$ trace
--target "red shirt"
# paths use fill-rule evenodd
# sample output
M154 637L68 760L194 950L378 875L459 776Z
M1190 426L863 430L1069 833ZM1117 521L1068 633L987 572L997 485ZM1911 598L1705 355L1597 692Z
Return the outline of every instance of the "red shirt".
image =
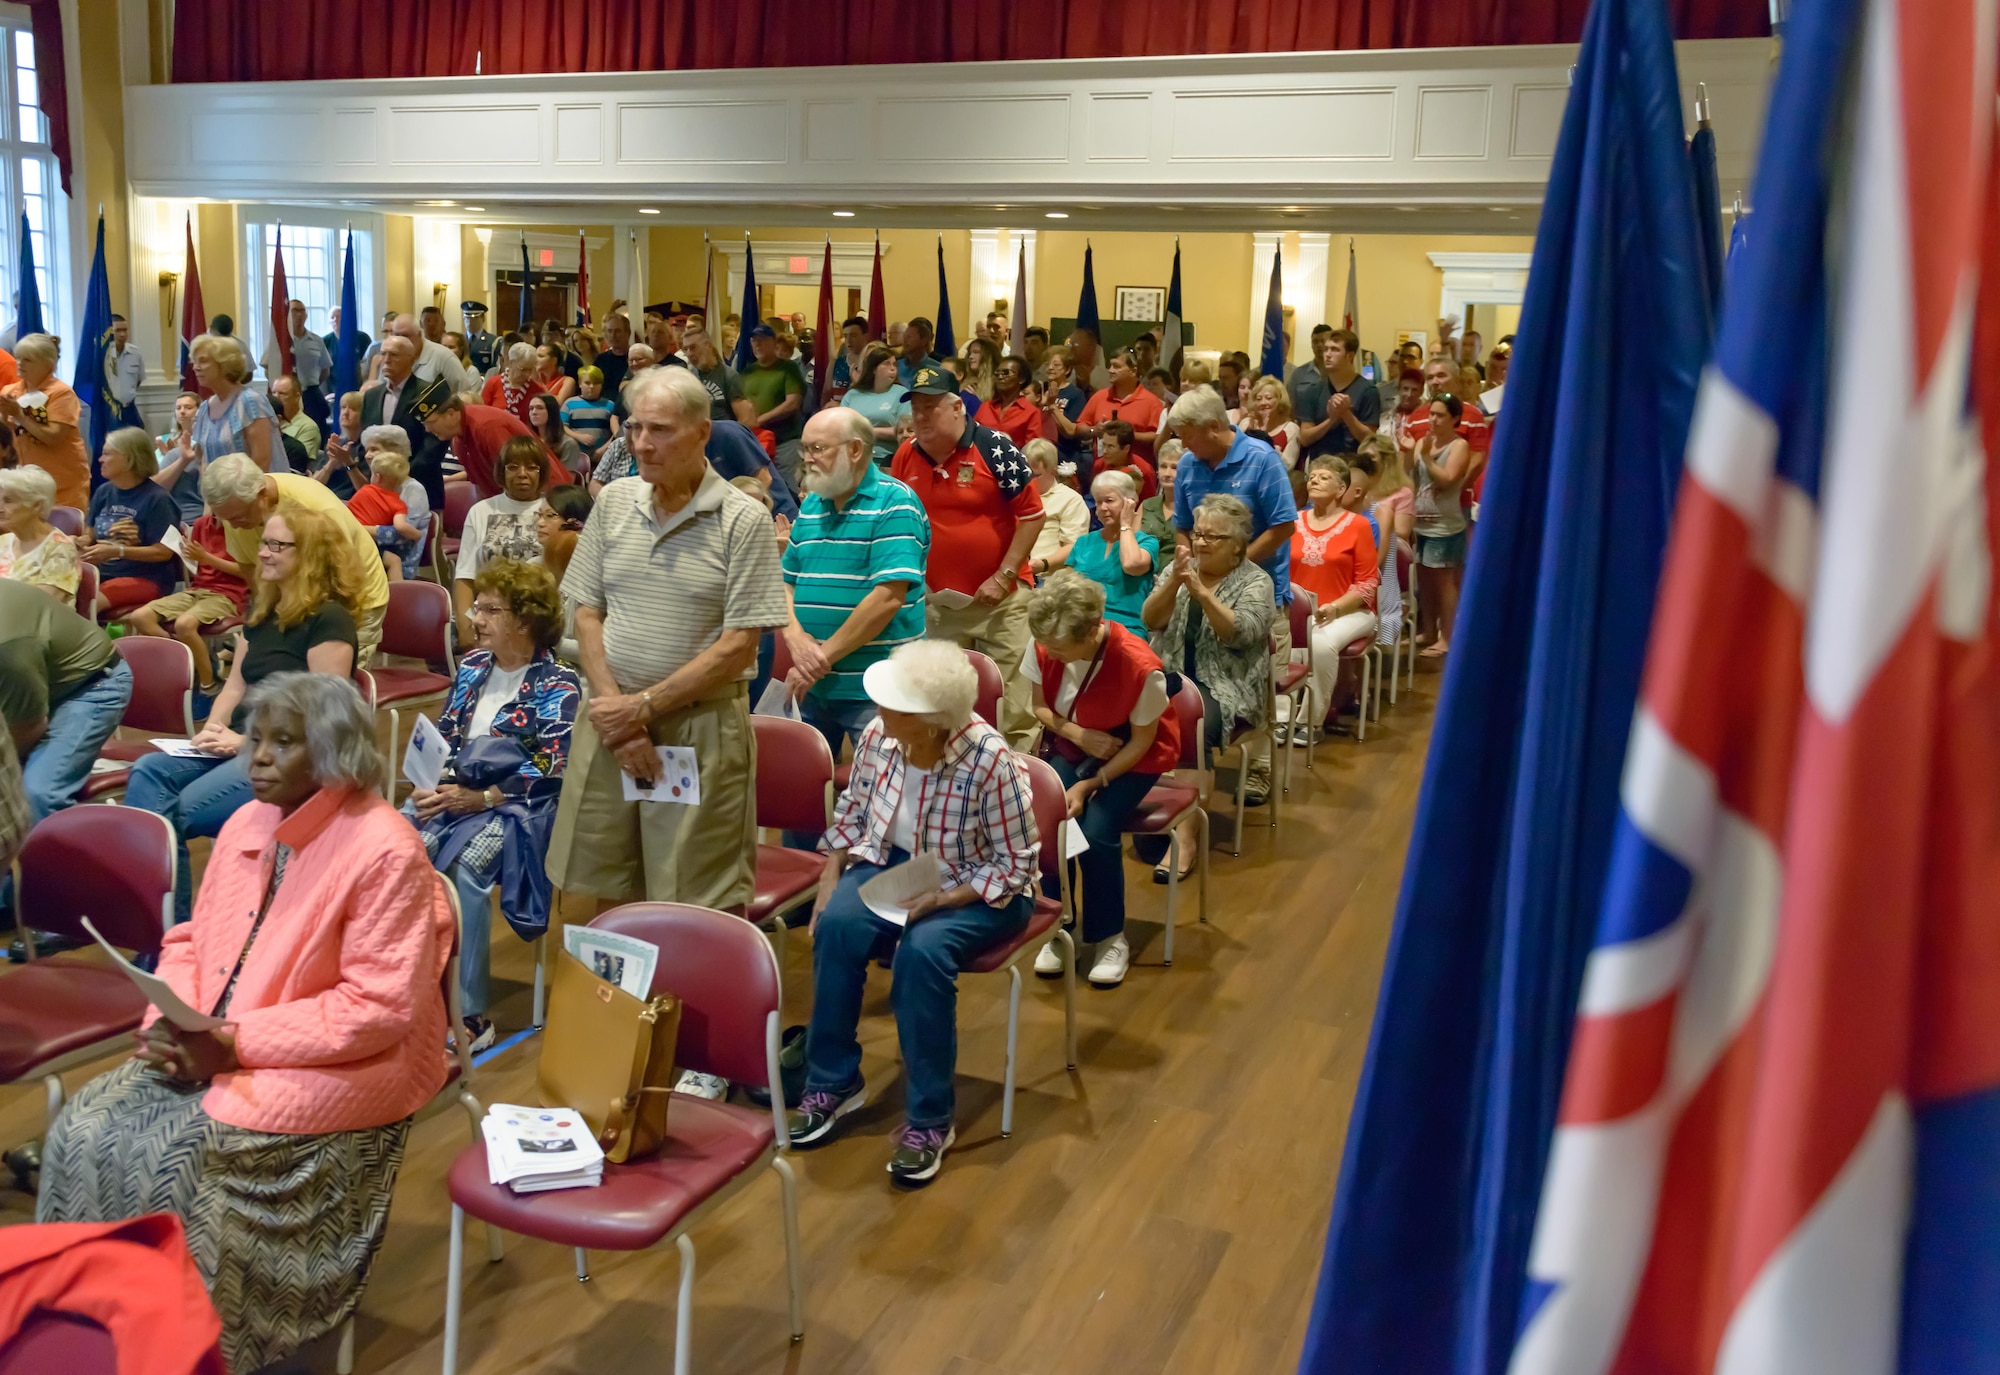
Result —
M372 483L360 488L347 502L348 510L363 527L387 526L393 523L394 517L407 515L407 506L400 496Z
M512 407L507 406L504 376L496 374L485 382L482 392L482 401L486 406L510 411L525 424L529 424L528 404L533 397L544 394L545 389L540 382L531 379L521 391L516 393L516 401Z
M1107 635L1102 660L1083 684L1065 717L1086 728L1112 734L1130 725L1131 715L1150 676L1162 672L1162 662L1146 642L1117 622L1106 621ZM1170 701L1158 720L1158 730L1151 748L1132 766L1133 773L1162 774L1177 768L1181 750L1178 714ZM1044 702L1054 708L1066 667L1037 642L1034 649Z
M240 614L245 605L247 596L247 585L243 578L219 570L207 564L201 564L193 574L189 585L192 591L216 593L231 599ZM220 558L233 559L227 547L225 530L222 522L212 514L205 514L194 522L188 533L187 541Z
M1007 435L1017 447L1023 449L1031 440L1043 437L1045 417L1041 409L1024 395L1019 396L1003 410L998 410L994 401L986 401L977 409L976 423Z
M1158 486L1154 465L1138 455L1136 448L1126 455L1124 464L1109 464L1100 457L1091 476L1108 471L1119 471L1127 473L1139 487L1139 496L1142 501L1157 494Z
M891 460L891 475L912 488L925 508L933 528L925 581L930 591L952 590L972 596L998 569L1015 533L1018 520L1043 516L1043 506L1024 457L1006 435L969 421L957 449L942 463L935 462L911 440L902 443ZM1024 581L1029 577L1025 552L1017 575Z
M483 497L497 495L502 490L498 465L498 455L508 440L518 435L532 436L532 432L524 422L508 411L489 406L470 404L463 406L463 423L460 433L452 440L452 451L468 479Z
M1161 428L1165 409L1160 399L1143 386L1136 386L1131 394L1121 400L1108 387L1097 392L1086 404L1077 421L1081 425L1094 425L1113 418L1124 420L1132 426L1135 434L1154 433ZM1135 452L1150 463L1154 457L1154 443L1135 439Z

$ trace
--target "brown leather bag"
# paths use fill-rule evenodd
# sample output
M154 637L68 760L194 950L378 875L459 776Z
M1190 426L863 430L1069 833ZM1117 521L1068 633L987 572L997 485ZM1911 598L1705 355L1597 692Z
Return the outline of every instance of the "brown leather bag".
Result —
M566 1107L582 1115L611 1162L624 1163L656 1152L665 1138L681 1002L670 993L644 1001L599 977L566 951L557 952L538 1072L542 1105Z

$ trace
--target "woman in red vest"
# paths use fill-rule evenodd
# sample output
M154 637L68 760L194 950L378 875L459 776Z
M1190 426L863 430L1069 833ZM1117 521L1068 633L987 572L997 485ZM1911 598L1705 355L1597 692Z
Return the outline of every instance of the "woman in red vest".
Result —
M1124 931L1125 903L1121 837L1126 823L1160 775L1176 767L1181 749L1178 719L1171 709L1161 662L1145 640L1105 617L1105 588L1071 569L1054 573L1034 595L1028 618L1035 645L1022 668L1032 687L1034 715L1043 728L1043 753L1067 787L1069 815L1079 821L1090 847L1072 860L1081 884L1083 902L1082 941L1095 946L1095 960L1088 977L1097 988L1116 987L1122 980L1132 958ZM1052 940L1038 955L1035 972L1049 978L1062 972L1061 954Z

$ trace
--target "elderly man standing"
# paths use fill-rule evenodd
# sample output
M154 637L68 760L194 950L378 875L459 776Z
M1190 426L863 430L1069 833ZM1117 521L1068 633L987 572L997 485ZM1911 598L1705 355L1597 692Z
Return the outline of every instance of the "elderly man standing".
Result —
M746 695L762 632L790 622L769 514L712 469L703 453L710 426L708 393L691 371L675 368L652 371L631 383L624 434L637 461L638 475L611 482L601 493L575 548L561 591L576 610L576 632L587 689L586 711L580 713L547 859L548 876L559 888L615 903L642 898L741 910L753 890L755 750Z
M413 376L418 354L417 346L401 335L390 334L380 342L381 377L361 393L361 429L389 423L403 428L411 443L411 474L424 488L433 510L443 510L444 501L442 463L445 447L430 437L417 410L417 403L426 391L426 384ZM344 469L360 461L362 456L339 437L329 438L328 451ZM343 495L352 495L351 476L348 491ZM337 495L341 484L334 483Z
M367 668L380 643L389 590L381 554L370 528L362 526L336 494L310 475L289 473L265 474L245 455L227 455L210 461L201 480L201 491L212 513L227 525L261 531L282 502L305 507L324 515L348 540L361 567L363 588L359 606L353 611L356 628L356 668Z
M891 474L916 492L930 519L934 537L926 569L931 635L989 655L1001 670L1004 689L997 725L1016 749L1027 748L1037 727L1021 665L1030 648L1026 565L1046 516L1027 461L1008 437L973 422L966 415L955 377L935 363L920 367L905 400L911 401L914 434L892 457Z
M518 436L532 436L532 432L517 416L505 409L472 402L457 394L446 392L435 381L418 396L408 402L429 437L448 448L466 479L476 488L482 498L494 496L503 489L498 455L508 440Z
M298 298L289 301L288 318L294 376L301 391L301 408L319 432L307 447L315 456L332 417L325 391L332 369L331 353L322 337L307 328L307 304Z
M1191 550L1195 509L1210 492L1221 492L1241 499L1250 510L1252 537L1245 554L1271 576L1277 609L1282 613L1293 597L1289 578L1290 542L1298 514L1282 459L1268 442L1237 431L1230 423L1221 396L1209 387L1197 387L1182 395L1165 418L1187 451L1175 471L1173 521L1179 548ZM1268 800L1271 784L1270 737L1260 732L1249 748L1245 802L1257 806ZM1278 614L1272 622L1274 665L1288 664L1292 647L1288 615Z
M395 334L409 340L418 350L414 373L420 381L429 381L441 378L454 394L473 388L474 382L454 353L440 342L430 339L420 328L416 317L407 313L397 315L392 329Z
M861 681L868 666L887 658L897 646L922 639L926 628L922 588L930 549L930 522L920 501L907 485L881 472L872 461L873 427L859 411L837 406L818 413L806 424L802 444L805 496L782 559L793 614L783 633L794 665L786 681L799 701L803 719L822 733L838 758L844 735L857 740L876 710Z

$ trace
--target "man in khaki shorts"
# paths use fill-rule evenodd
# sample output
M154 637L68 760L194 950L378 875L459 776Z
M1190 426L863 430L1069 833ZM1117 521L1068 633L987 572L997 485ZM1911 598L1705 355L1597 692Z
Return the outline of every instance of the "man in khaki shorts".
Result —
M561 590L577 608L576 627L587 701L577 720L547 861L549 879L563 891L616 903L642 899L742 910L753 896L755 751L746 696L762 631L790 621L770 513L715 473L705 458L711 399L700 381L684 368L642 372L625 392L627 438L639 471L605 486L578 541ZM627 800L628 775L656 800ZM659 746L690 753L663 761ZM683 777L691 779L698 802L688 803Z

